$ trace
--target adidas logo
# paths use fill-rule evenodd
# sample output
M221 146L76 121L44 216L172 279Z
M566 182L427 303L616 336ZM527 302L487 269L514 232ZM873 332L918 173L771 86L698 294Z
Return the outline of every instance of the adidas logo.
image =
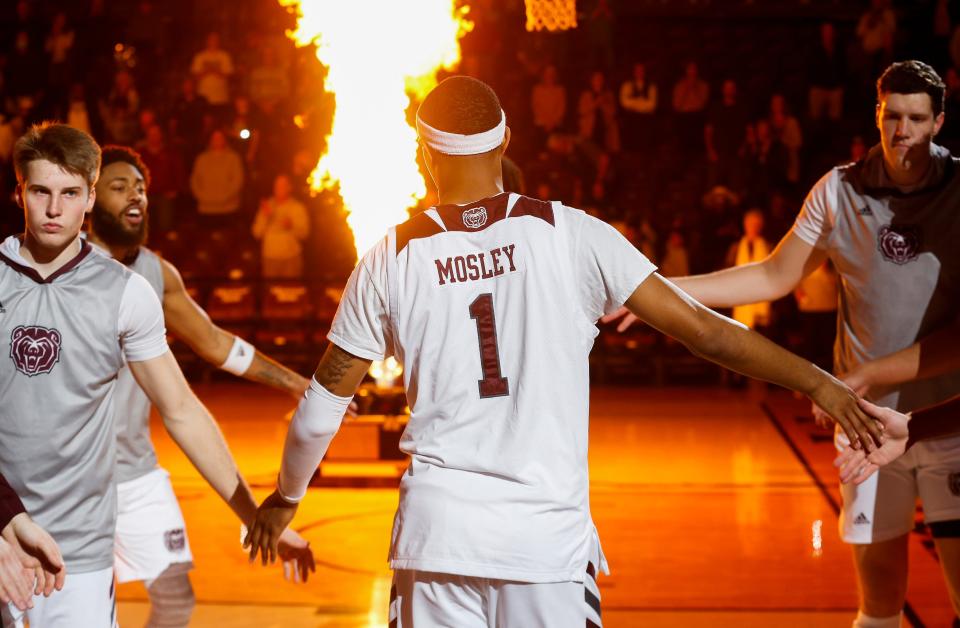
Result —
M858 215L865 216L873 216L873 212L869 206L865 206L857 210Z
M854 525L863 525L870 524L870 520L867 518L863 512L860 512L853 522Z
M6 310L3 305L1 301L0 304L0 314L2 314L6 313Z

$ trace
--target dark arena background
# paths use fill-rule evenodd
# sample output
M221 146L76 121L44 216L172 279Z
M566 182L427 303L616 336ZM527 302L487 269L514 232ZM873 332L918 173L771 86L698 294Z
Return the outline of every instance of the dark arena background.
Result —
M762 258L789 231L810 187L833 166L862 159L878 141L875 80L892 61L917 58L933 66L947 85L944 125L935 142L955 151L960 141L960 2L935 0L577 0L575 29L527 31L524 0L471 0L456 3L472 26L460 33L460 60L435 66L434 77L467 73L495 88L513 134L503 175L506 189L580 208L613 224L669 277L705 273ZM314 45L295 43L296 9L270 0L70 0L4 1L0 12L0 236L24 231L11 158L14 141L33 123L54 118L90 132L100 143L133 146L150 170L148 245L177 266L192 297L220 327L238 334L278 361L309 376L326 346L326 334L357 255L346 209L381 235L390 223L345 203L339 184L309 177L330 147L338 99ZM591 356L590 472L592 509L613 574L599 581L606 627L848 627L858 611L857 583L850 552L837 534L840 494L831 431L815 425L809 401L714 366L642 324L623 332L603 323ZM314 549L318 569L305 584L285 581L281 566L248 565L234 517L181 453L154 415L152 436L184 512L194 557L195 626L386 627L391 575L386 559L399 477L407 463L396 447L405 422L405 399L389 364L365 383L358 398L360 417L345 422L292 525ZM218 371L171 335L172 349L196 392L216 417L245 477L260 500L274 488L293 404L291 397ZM830 371L836 322L838 275L828 264L779 301L731 312L775 341ZM934 544L919 505L912 534L904 626L950 626L955 619ZM364 63L385 66L396 52L374 34L383 27L380 3L351 0L370 20ZM144 586L138 583L119 586L119 622L142 626L149 610ZM333 177L353 171L375 189L390 174L364 165L363 151L376 152L393 138L374 136ZM432 34L417 23L418 1L406 0L410 26L397 24L412 47ZM347 80L377 90L380 75L357 66ZM408 211L430 208L437 196L427 176L425 193ZM269 221L270 204L292 206L287 220ZM411 87L406 122L412 122L420 100ZM323 41L323 23L311 25Z

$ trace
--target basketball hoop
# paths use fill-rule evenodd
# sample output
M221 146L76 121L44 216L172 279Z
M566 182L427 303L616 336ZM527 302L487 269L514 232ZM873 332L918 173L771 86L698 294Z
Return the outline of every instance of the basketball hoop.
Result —
M575 0L525 0L526 10L526 30L531 31L539 31L543 30L552 31L567 30L577 27Z

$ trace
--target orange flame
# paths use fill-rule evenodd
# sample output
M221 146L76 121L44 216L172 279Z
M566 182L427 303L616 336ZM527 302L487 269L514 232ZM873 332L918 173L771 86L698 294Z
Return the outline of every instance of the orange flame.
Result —
M418 0L414 2L345 0L278 0L282 6L289 7L297 14L297 29L287 34L300 46L316 44L316 56L328 69L324 88L335 95L336 105L331 133L327 140L327 148L310 177L313 189L330 189L338 185L359 257L383 237L388 227L408 219L407 211L426 195L426 186L416 164L416 131L407 123L406 114L411 94L421 100L436 84L436 74L441 68L452 69L460 62L459 38L473 26L465 20L466 7L457 8L454 0Z

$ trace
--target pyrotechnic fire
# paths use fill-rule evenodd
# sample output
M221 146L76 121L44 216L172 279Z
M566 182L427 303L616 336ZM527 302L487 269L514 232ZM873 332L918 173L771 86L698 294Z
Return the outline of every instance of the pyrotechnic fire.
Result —
M298 16L297 30L287 34L300 45L317 44L316 56L328 69L324 88L335 95L336 105L331 135L327 139L327 153L321 157L310 179L314 189L333 189L338 183L359 257L385 234L387 227L407 219L407 210L426 195L426 186L416 164L416 133L405 118L411 94L421 100L436 83L436 73L442 68L451 69L460 61L459 37L472 27L464 18L467 8L455 8L456 0L418 0L411 2L347 0L279 0L281 5L292 8Z

